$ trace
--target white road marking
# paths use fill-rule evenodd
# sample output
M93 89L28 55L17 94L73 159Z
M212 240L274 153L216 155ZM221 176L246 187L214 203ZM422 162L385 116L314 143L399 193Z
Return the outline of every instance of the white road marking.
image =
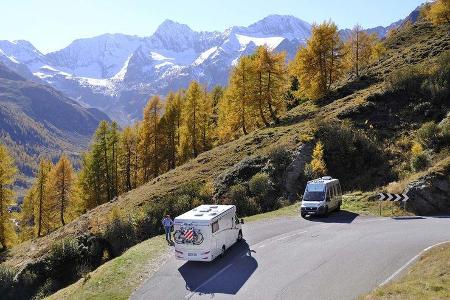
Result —
M193 291L185 295L185 299L189 299L193 296L194 296L197 290L198 290L207 284L211 281L213 280L222 273L232 266L232 264L230 264L228 265L218 272L213 276L199 286Z
M405 264L390 276L377 287L379 287L383 286L390 282L392 280L403 271L411 264L415 261L426 252L435 247L448 243L450 243L450 241L445 241L443 242L437 243L428 247L423 250L418 254L411 259Z
M298 235L308 232L306 231L302 231L300 232L286 236L282 237L277 239L277 241L279 241L293 237L297 235Z
M372 218L365 220L359 220L356 222L354 222L354 224L367 223L373 222L386 221L393 219L389 217L378 217L376 218Z

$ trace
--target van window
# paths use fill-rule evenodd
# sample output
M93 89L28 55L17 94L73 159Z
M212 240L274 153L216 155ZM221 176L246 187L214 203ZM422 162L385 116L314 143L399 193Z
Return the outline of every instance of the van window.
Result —
M322 192L326 189L325 188L324 184L320 183L308 183L306 187L306 191L309 192Z
M341 187L339 183L337 187L338 187L338 193L340 197L342 194Z
M214 221L216 222L212 223L212 233L214 233L218 231L219 229L219 223L218 221Z

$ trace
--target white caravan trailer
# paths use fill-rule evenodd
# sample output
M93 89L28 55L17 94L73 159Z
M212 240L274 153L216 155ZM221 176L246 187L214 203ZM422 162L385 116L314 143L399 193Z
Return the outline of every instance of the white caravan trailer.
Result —
M307 215L320 215L327 216L329 212L336 210L339 211L342 203L342 193L340 183L338 179L334 179L328 175L308 182L303 197L301 207L301 216L304 217Z
M240 221L236 215L236 207L233 205L202 205L179 216L174 219L174 229L175 255L177 259L193 261L211 261L218 256L223 256L226 250L238 241L242 240L243 237L241 224L243 220Z

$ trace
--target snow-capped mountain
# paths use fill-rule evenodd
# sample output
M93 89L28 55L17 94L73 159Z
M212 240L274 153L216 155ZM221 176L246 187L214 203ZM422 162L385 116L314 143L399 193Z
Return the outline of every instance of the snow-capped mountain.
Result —
M119 122L126 123L140 116L146 101L153 94L165 94L172 90L186 88L191 80L197 80L211 88L215 85L227 83L229 70L237 61L240 56L253 53L257 46L265 45L275 51L286 51L289 58L293 57L298 47L306 42L310 35L311 25L292 16L271 15L247 27L235 26L221 32L196 32L186 25L169 20L164 21L151 36L141 37L118 34L105 34L100 36L75 40L66 48L44 55L26 41L0 41L0 61L26 78L52 85L74 99L85 105L102 109Z
M241 26L234 26L222 32L196 32L186 25L169 20L164 21L153 34L147 37L142 37L119 34L106 34L95 37L75 40L66 48L47 54L43 54L27 41L0 41L0 61L23 77L40 83L44 82L62 91L68 96L89 107L99 108L124 125L141 116L142 109L148 98L155 94L165 95L169 91L187 87L191 80L196 80L210 88L216 85L226 85L231 67L238 61L240 56L253 53L258 46L265 45L274 51L286 51L288 60L293 58L299 46L304 45L311 34L311 25L293 16L271 15L247 27ZM389 30L401 26L407 21L416 22L419 10L417 9L404 19L385 27L377 27L366 30L384 37ZM350 33L349 29L340 30L341 37L345 39Z
M143 38L121 34L106 34L92 38L79 39L74 41L64 49L45 55L49 63L57 69L78 77L95 78L109 78L115 75L122 68L124 61L143 43Z

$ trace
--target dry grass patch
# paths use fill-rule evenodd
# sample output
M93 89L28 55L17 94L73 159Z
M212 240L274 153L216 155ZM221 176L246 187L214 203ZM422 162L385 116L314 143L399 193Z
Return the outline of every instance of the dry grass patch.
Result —
M407 272L404 277L399 280L377 289L361 298L367 300L379 300L383 299L387 300L402 299L419 300L436 299L450 299L450 243L436 247L421 256L417 263Z

